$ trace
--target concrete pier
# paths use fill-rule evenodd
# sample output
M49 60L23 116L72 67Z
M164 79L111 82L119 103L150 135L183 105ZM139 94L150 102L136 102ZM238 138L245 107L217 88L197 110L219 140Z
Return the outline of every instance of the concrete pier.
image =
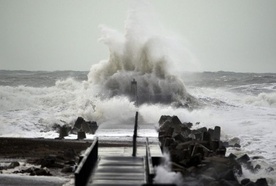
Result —
M136 156L133 156L132 142L122 143L120 147L120 142L117 143L116 146L99 146L97 150L98 154L96 162L90 174L89 178L82 178L88 180L87 183L88 186L119 185L141 185L150 183L153 176L153 166L152 162L157 162L155 158L161 158L162 156L161 149L158 142L153 142L149 143L147 139L140 139L136 147ZM80 185L77 180L75 180L76 186ZM94 153L91 147L91 154ZM101 143L99 137L99 144ZM92 159L95 159L95 155ZM85 165L85 162L81 163ZM86 155L89 156L89 153Z

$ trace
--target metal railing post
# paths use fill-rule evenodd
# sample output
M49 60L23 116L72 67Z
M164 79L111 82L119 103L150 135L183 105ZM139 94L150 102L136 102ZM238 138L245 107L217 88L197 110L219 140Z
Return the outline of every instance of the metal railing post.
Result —
M135 157L136 155L136 147L137 143L136 145L137 132L138 120L138 112L136 112L135 121L134 129L133 140L133 151L132 156Z

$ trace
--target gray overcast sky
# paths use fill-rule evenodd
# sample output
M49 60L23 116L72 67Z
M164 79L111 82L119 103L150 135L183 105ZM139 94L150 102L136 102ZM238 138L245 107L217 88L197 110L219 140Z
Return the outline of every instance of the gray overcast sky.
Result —
M108 48L102 43L97 42L100 35L99 25L104 24L113 28L123 31L130 0L124 0L0 0L0 69L19 70L89 70L92 64L108 58ZM182 36L185 46L192 52L200 66L200 71L220 71L218 70L245 72L276 72L276 0L270 0L185 0L150 0L165 28Z

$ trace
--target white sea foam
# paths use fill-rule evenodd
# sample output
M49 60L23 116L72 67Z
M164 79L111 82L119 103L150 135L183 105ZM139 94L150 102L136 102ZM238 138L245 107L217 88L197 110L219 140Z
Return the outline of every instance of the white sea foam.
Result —
M247 104L251 104L256 106L271 107L276 107L276 94L275 92L273 93L261 93L256 96L249 96L243 101Z
M157 166L156 169L156 175L153 180L154 183L157 184L159 183L164 184L173 184L171 183L178 185L178 186L183 185L183 179L181 173L177 173L172 171L171 168L170 155L166 153L164 153L163 161L162 161L161 165Z

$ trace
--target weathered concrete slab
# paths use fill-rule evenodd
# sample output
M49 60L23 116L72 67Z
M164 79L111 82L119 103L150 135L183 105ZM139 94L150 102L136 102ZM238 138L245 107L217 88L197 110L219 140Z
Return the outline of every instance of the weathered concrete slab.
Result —
M102 156L99 161L97 166L92 175L87 185L140 185L145 184L147 180L145 171L146 167L144 157L120 156Z
M132 151L133 151L132 147L101 147L98 149L98 153L100 157L103 156L112 156L110 155L117 156L132 156ZM138 146L137 149L136 154L137 152L137 156L144 156L146 154L146 150L144 146Z

